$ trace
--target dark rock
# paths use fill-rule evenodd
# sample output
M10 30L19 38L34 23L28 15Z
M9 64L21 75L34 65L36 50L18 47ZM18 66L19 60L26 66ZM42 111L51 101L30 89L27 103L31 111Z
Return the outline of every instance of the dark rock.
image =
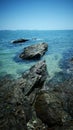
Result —
M72 117L73 119L73 78L71 78L67 83L67 87L66 85L64 92L65 92L65 96L67 97L65 97L67 106L67 110L70 114Z
M31 105L34 105L36 98L37 95L40 89L41 88L34 88L34 89L30 94L28 97Z
M48 48L48 44L46 43L39 43L41 44L37 44L29 46L23 49L25 50L20 54L20 58L25 59L39 59L44 55Z
M7 77L4 77L6 78L2 80L1 78L0 95L0 129L3 130L18 130L22 129L23 130L27 130L27 128L26 124L29 120L31 117L31 107L29 102L28 99L23 96L23 94L18 91L19 89L17 88L18 86L17 87L16 82L15 80L7 79ZM16 92L16 88L17 90L17 92L19 93L14 93ZM4 83L5 80L5 85Z
M18 79L16 85L17 83L18 89L17 87L16 94L19 87L19 91L22 91L20 92L27 96L27 95L31 95L30 94L35 88L39 88L39 90L42 86L48 75L47 70L46 64L45 61L41 61L31 67L28 72L27 72L23 74L23 78Z
M27 130L26 121L26 116L23 105L12 104L8 103L5 99L5 102L1 103L0 104L0 114L1 112L0 117L0 129L3 130L18 130L22 129L23 130Z
M46 88L50 91L48 92L58 92L59 93L59 97L61 98L63 102L63 106L64 108L67 112L68 113L70 114L73 119L73 79L71 76L69 80L68 76L67 79L64 79L66 80L60 83L57 82L55 85L55 82L54 84L52 80L47 83L46 83L44 88Z
M32 112L30 103L27 96L28 95L35 89L33 88L39 88L38 91L42 86L47 77L47 70L46 66L45 61L40 61L42 62L39 62L35 65L30 68L23 76L23 77L16 80L14 80L6 76L4 79L1 79L0 84L0 129L3 130L18 130L22 129L23 130L27 130L27 125L26 125L29 120L30 120L32 116ZM34 95L34 99L36 96L37 95Z
M30 40L28 39L20 39L12 41L12 43L22 43Z
M71 120L71 118L69 114L65 111L64 110L63 106L63 102L61 98L60 97L60 96L58 92L56 92L43 91L39 93L36 99L35 105L35 109L38 117L45 123L47 123L48 126L60 125L64 125L62 124L66 122L66 121Z
M73 78L72 76L67 77L69 76L62 75L64 76L62 78L64 79L60 81L62 82L57 81L57 76L56 78L56 82L54 79L55 77L52 77L54 78L47 82L46 83L44 87L45 92L47 89L49 92L50 93L54 93L52 92L60 94L59 95L60 100L61 98L62 103L62 107L63 111L64 111L69 115L71 116L71 120L70 118L68 119L73 121ZM59 126L53 130L66 130L64 129L68 130L72 130L73 128L73 122L71 124L68 122L66 122L62 125L64 126L59 127ZM58 77L59 79L59 74Z
M57 126L52 129L55 130L73 130L73 121L71 121L66 123L62 126Z

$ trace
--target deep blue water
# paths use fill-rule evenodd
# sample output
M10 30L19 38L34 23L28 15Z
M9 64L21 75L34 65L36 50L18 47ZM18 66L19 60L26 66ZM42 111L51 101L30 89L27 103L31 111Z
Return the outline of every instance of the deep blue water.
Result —
M21 76L21 74L30 68L30 67L38 61L28 61L24 60L24 61L19 58L19 54L23 51L24 47L34 44L36 44L42 42L47 42L48 44L48 50L45 55L41 58L41 60L45 59L47 64L48 74L49 72L50 77L52 77L56 74L54 73L61 72L66 66L66 64L64 64L64 61L69 58L73 56L73 30L49 31L26 31L8 31L10 30L4 31L5 30L1 31L0 32L0 76L3 76L7 74L11 74L13 76L17 77ZM18 39L21 38L26 38L31 39L28 42L20 44L12 44L11 41L14 40Z

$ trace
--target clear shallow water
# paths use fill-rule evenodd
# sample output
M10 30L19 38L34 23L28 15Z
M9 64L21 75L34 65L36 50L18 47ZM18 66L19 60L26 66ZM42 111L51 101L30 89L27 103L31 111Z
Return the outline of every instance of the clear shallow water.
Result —
M50 77L52 77L56 74L55 73L62 71L63 68L61 67L59 63L65 59L70 58L68 57L73 56L73 32L72 30L60 31L29 31L25 30L27 31L0 31L0 76L3 76L7 74L11 74L11 75L16 77L16 78L21 76L22 73L29 69L32 65L36 63L38 61L28 61L24 60L24 61L19 58L19 54L23 51L24 47L29 46L29 45L38 43L43 42L47 42L48 44L48 50L44 56L43 56L41 60L45 59L47 64L47 67ZM30 40L30 41L20 44L16 44L16 45L11 43L12 40L15 40L20 38L29 38ZM37 39L34 39L35 38Z

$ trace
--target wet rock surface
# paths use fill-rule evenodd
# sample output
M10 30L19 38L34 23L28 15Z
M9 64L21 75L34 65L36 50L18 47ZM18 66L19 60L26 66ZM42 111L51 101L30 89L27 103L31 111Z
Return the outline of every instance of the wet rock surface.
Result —
M16 80L10 79L7 77L6 77L3 79L1 79L0 84L0 107L1 105L0 110L0 129L2 130L6 129L4 130L17 130L21 129L23 130L27 130L27 123L32 117L32 105L31 107L29 100L30 102L29 97L26 96L29 95L36 87L39 88L38 91L42 86L47 77L47 71L45 61L42 61L31 67L29 71L24 74L23 77Z
M38 43L40 44L35 44L27 47L23 49L25 50L20 54L20 58L25 59L39 59L44 55L48 48L48 44L46 43Z
M61 125L65 122L66 122L71 119L70 115L65 111L64 110L63 106L63 102L59 95L59 93L55 92L44 91L39 93L37 99L36 97L35 109L38 117L45 123L47 123L48 126L52 126L58 124L56 125Z
M17 88L21 89L19 91L23 92L25 96L30 95L31 92L36 88L40 89L42 86L48 75L47 70L46 64L45 61L41 61L39 62L35 65L32 66L29 70L30 71L28 71L25 73L24 73L22 78L18 79L16 85L20 87Z
M11 42L14 43L22 43L30 40L28 39L18 39Z
M56 126L55 128L52 129L55 130L73 130L73 121L71 121L67 123L62 126L58 127L60 126Z
M30 120L27 124L27 130L48 130L47 124L46 126L39 118L34 119L36 120Z
M16 86L16 81L11 79L7 77L6 77L2 80L1 78L0 90L1 94L0 92L0 114L1 112L0 117L0 129L3 130L18 130L22 129L23 130L27 130L27 125L26 125L29 120L31 117L31 107L29 102L26 96L25 98L22 93L18 91L17 92L16 94L15 91L17 87L18 89L19 91L19 89L17 85Z
M56 91L59 95L59 96L61 99L63 103L63 107L65 111L66 109L66 113L67 111L72 117L73 119L73 108L72 110L73 107L71 106L73 101L72 102L73 96L73 78L71 77L68 79L66 79L62 82L54 84L52 80L47 83L46 82L45 89L46 87L48 91L51 92L55 92L56 94Z
M73 64L73 59L67 61L68 68L66 68L64 72L60 72L55 74L55 76L51 79L49 79L49 75L47 71L47 69L46 62L44 61L37 62L36 64L32 66L29 70L22 74L22 77L21 77L17 79L13 79L12 77L8 75L2 78L0 78L0 130L47 130L73 130L73 70L72 72ZM38 44L30 46L25 48L23 53L19 56L23 59L38 59L42 57L40 56L43 56L47 50L48 46L46 43L40 43L42 44ZM23 39L20 40L15 42L17 43L18 42L19 43L23 41Z

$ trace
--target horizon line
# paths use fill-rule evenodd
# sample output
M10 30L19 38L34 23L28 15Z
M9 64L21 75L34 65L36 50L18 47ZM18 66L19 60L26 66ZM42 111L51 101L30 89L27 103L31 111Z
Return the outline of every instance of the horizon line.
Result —
M0 29L0 31L60 31L63 30L61 31L66 30L73 30L73 29Z

